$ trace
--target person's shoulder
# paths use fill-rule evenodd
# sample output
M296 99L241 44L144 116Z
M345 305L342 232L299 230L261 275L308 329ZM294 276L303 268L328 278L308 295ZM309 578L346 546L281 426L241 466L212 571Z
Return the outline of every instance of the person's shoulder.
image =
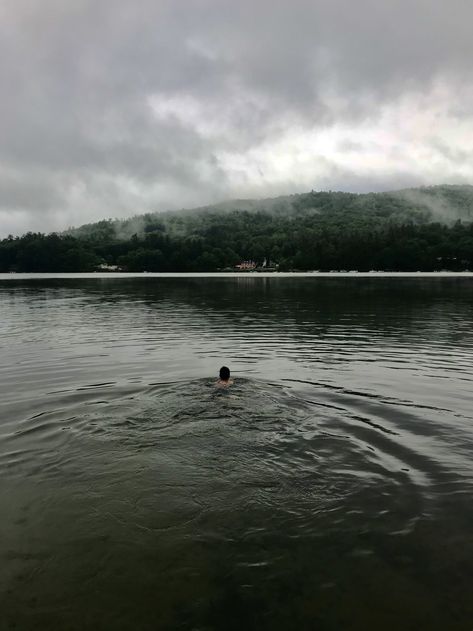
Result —
M226 381L219 379L215 384L215 386L221 388L225 388L233 384L234 383L232 379L230 379Z

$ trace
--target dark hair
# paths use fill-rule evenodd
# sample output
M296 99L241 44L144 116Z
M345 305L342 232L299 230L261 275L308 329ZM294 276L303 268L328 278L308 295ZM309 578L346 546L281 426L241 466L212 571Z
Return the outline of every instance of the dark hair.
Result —
M224 366L220 368L219 375L221 380L227 381L230 377L230 371L228 367Z

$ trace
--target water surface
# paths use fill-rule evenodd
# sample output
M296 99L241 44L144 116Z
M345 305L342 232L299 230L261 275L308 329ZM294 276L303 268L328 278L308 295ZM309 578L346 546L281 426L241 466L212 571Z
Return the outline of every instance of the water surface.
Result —
M0 282L0 516L0 629L393 629L471 629L473 620L472 468L473 280L469 278L322 278L234 277L228 278L96 277L88 278L10 278ZM230 365L236 384L223 392L213 385L221 364Z

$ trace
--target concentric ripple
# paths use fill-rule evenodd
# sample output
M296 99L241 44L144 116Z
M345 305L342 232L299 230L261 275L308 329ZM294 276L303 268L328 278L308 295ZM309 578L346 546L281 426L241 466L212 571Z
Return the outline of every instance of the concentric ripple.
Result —
M0 282L1 348L0 469L0 629L26 629L469 629L473 618L471 580L473 551L471 528L473 421L470 390L473 377L473 285L470 280L256 279L112 279ZM215 388L215 374L222 363L230 365L236 382L228 389Z

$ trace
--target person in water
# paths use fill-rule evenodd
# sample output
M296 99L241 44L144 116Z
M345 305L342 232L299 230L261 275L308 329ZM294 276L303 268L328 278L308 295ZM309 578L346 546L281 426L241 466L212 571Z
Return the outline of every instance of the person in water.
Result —
M233 380L230 378L230 371L228 367L224 366L223 365L220 369L219 374L219 379L217 382L217 386L222 387L226 387L232 384L233 384Z

